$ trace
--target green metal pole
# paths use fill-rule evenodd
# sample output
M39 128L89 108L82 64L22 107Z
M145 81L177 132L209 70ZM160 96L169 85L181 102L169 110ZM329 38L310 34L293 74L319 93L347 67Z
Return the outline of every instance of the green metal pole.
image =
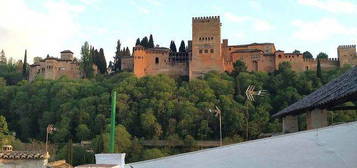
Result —
M109 150L110 148L110 153L114 153L115 136L115 123L116 107L116 91L113 91L112 94L112 103L111 120L111 128L110 139L110 143Z

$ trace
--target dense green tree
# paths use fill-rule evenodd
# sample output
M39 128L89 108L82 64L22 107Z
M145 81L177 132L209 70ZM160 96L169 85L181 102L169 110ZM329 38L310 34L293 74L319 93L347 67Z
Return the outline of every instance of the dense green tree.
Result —
M28 77L28 71L27 56L27 50L25 50L24 61L22 69L22 74L24 79L27 79Z
M136 46L141 45L140 38L137 38L135 45Z
M317 67L316 74L318 78L320 78L321 81L322 79L322 74L321 69L320 58L317 58Z
M171 52L177 52L177 50L176 45L174 41L171 41L170 44L170 48Z
M322 77L326 80L322 81L316 76L316 71L293 72L289 63L281 63L278 70L270 73L260 72L247 72L242 63L235 67L236 74L230 73L208 72L201 78L188 81L179 81L164 75L149 76L140 78L135 77L132 73L122 72L90 79L70 80L64 77L57 80L46 80L40 77L31 82L23 81L18 82L14 85L8 83L8 78L1 76L8 73L12 68L16 70L16 65L1 65L0 77L0 115L6 116L9 132L16 132L16 137L27 143L31 139L43 141L45 137L47 124L54 124L58 131L50 135L50 143L55 143L59 149L56 155L65 160L68 148L65 144L73 138L73 144L78 143L82 140L89 140L93 144L87 149L73 145L73 162L77 159L82 162L91 163L87 158L93 157L84 150L93 150L97 153L108 152L110 111L110 97L112 90L117 90L117 123L121 124L116 127L116 152L124 152L128 154L128 160L132 162L164 155L195 150L195 141L204 140L219 140L219 121L215 114L208 111L216 106L222 110L222 124L224 142L233 143L243 141L247 132L250 140L259 138L262 133L281 132L281 121L270 118L272 114L295 102L320 87L325 83L337 77L351 67L343 67L329 71L321 70ZM141 145L146 140L166 140L171 143L178 143L188 145L181 148L173 148L174 144L154 151L155 155L151 154L148 147ZM261 89L269 90L269 96L255 97L255 102L246 102L244 92L249 85L256 85L256 90ZM340 112L331 111L330 123L356 120L357 115L354 111ZM9 143L14 143L14 138L6 134ZM121 47L121 51L127 50Z
M153 159L163 157L167 155L167 154L163 152L159 149L155 148L151 149L144 150L142 158L145 160Z
M182 40L180 44L179 51L180 52L186 52L186 46L184 41Z
M87 125L83 124L80 124L76 129L76 138L79 140L87 140L91 133Z
M71 163L71 160L72 160L72 164L70 165L77 166L83 164L90 164L95 162L94 154L87 151L86 150L85 148L81 146L77 146L77 145L70 148L69 149L68 145L63 145L57 153L56 156L56 160L65 160L69 163ZM69 158L72 159L70 160L66 160ZM74 155L69 155L71 153ZM73 151L68 151L68 150L72 150Z
M325 53L323 52L320 52L317 56L317 58L322 59L327 59L328 57L329 56Z
M148 44L148 48L154 48L154 42L152 34L151 33L149 39Z
M130 51L128 47L126 47L125 50L125 56L131 56Z
M114 72L119 72L121 68L121 58L123 55L123 53L121 49L121 43L119 39L117 42L115 56L114 55L114 60L112 65L112 69L110 69Z
M115 131L116 129L115 136L116 134L115 140L115 144L114 149L115 153L126 153L130 152L130 150L132 143L132 137L131 135L123 125L117 125ZM104 146L104 151L108 152L109 150L109 135L108 133L103 136Z
M247 68L244 62L240 60L236 61L233 65L233 69L232 74L234 76L238 76L240 72L246 72L247 70Z
M1 50L0 55L0 64L6 64L7 62L6 56L4 50Z
M99 53L97 49L94 50L93 54L92 54L94 58L93 58L94 60L94 64L97 65L98 69L101 74L105 74L107 70L107 65L105 57L103 48L100 48Z
M81 58L80 67L83 73L85 79L86 78L92 78L94 76L93 63L93 56L91 54L91 49L88 43L89 42L85 42L83 46L81 48Z
M143 47L148 48L149 46L149 41L147 37L145 36L141 41L140 43Z
M312 59L313 57L313 56L309 51L305 51L303 54L303 57L307 59Z

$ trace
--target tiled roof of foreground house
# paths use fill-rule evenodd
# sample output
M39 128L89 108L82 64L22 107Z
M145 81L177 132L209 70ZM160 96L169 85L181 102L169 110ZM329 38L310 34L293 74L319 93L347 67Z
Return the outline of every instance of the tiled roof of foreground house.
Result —
M133 163L126 164L124 168L237 168L241 167L248 168L299 168L303 167L320 168L346 168L357 167L357 121L349 123L312 130L305 131L251 141L193 152L165 157L157 159Z
M33 160L44 159L48 159L49 157L46 153L42 152L24 151L3 151L1 152L0 153L0 159L11 160Z
M346 102L347 101L353 101L357 100L357 67L353 68L336 79L328 83L312 93L306 96L302 99L273 115L273 117L282 117L286 115L298 114L305 111L309 111L313 109L318 108L322 109L332 107Z

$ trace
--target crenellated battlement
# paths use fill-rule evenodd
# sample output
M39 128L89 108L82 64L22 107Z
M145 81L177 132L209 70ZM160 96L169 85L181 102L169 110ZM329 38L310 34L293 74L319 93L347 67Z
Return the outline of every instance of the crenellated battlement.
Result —
M212 21L216 22L220 22L220 16L207 16L203 17L194 17L192 18L192 22L202 22L200 23L204 22L208 22Z
M325 59L320 59L321 64L323 62L337 62L340 60L337 58L329 58L327 59L323 58ZM304 58L304 62L317 62L317 59L315 58Z
M356 48L356 45L340 45L339 44L338 49L343 49Z

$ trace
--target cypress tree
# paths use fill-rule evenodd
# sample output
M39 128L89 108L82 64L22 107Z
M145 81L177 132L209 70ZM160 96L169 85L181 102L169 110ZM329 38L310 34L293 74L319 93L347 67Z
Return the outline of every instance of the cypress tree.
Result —
M25 50L24 60L22 72L24 80L25 79L27 79L27 50Z
M317 69L316 74L319 79L320 77L321 82L322 80L322 74L321 69L320 60L321 59L317 58Z
M130 51L128 47L126 47L125 52L125 56L131 56L131 55Z
M172 52L177 52L177 49L174 41L171 41L170 46L171 53Z
M150 34L148 45L148 48L154 48L154 43L152 34Z
M135 47L136 46L141 44L140 39L139 37L136 41Z
M185 52L186 51L185 42L182 40L179 48L179 52Z
M116 72L120 70L121 62L120 56L121 57L123 55L121 49L121 43L119 39L117 42L116 52L115 53L114 60L112 68L113 73L114 72Z
M149 46L148 42L149 44L148 39L146 36L145 36L142 40L140 44L141 44L143 47L148 48L148 44Z
M81 48L81 56L82 54L81 60L80 67L83 73L85 78L92 78L94 74L93 73L94 71L92 66L93 64L93 57L91 53L92 52L94 52L94 48L91 48L88 43L89 42L85 42L83 46Z
M98 67L100 71L101 74L105 74L106 73L106 69L107 65L105 57L103 48L99 48L101 49L99 50L97 58L98 62Z

